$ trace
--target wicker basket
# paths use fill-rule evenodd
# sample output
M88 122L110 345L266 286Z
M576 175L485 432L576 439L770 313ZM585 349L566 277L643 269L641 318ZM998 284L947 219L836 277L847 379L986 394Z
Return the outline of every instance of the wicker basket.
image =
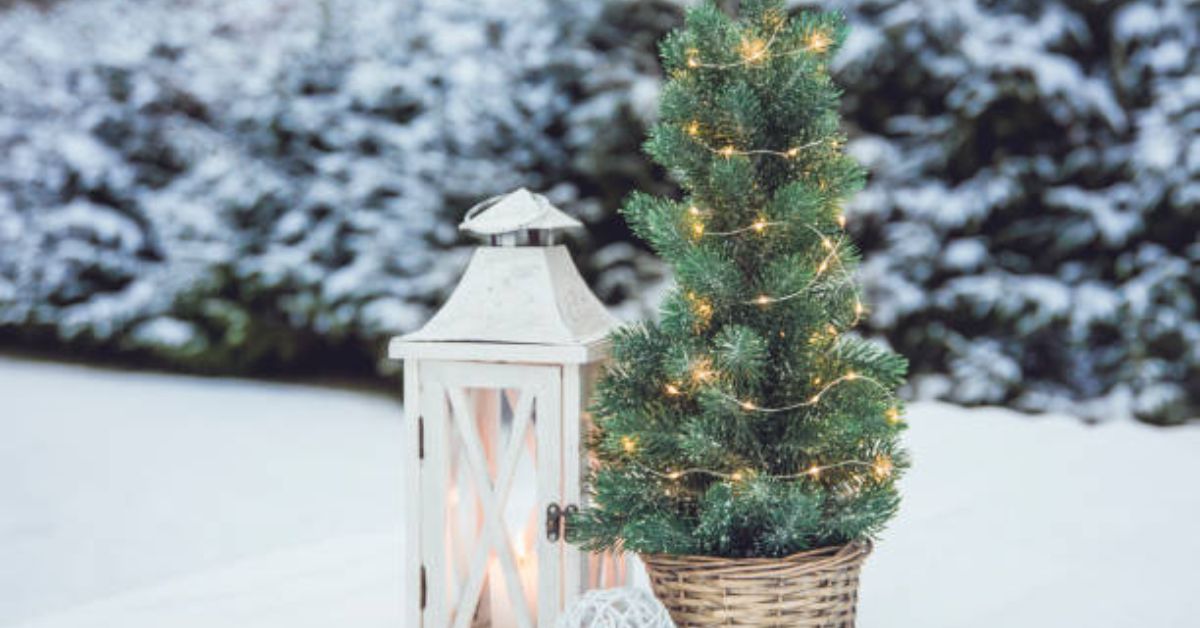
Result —
M856 542L845 545L812 550L777 559L740 559L693 556L642 555L654 592L679 627L738 626L768 626L850 628L854 627L860 567L871 550L870 542Z

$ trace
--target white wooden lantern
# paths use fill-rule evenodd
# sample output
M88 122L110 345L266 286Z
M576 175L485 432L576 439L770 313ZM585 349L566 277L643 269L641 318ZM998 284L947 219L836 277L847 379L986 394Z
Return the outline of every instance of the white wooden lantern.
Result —
M475 206L459 228L488 238L491 245L477 248L461 281L440 311L419 331L391 340L390 357L404 360L407 437L407 565L416 588L409 597L405 626L429 628L480 626L553 627L563 609L588 588L623 583L624 563L613 557L585 555L562 540L564 512L582 502L581 481L586 462L581 443L590 386L607 351L606 337L616 322L586 286L564 246L552 244L556 229L582 226L538 195L522 189Z

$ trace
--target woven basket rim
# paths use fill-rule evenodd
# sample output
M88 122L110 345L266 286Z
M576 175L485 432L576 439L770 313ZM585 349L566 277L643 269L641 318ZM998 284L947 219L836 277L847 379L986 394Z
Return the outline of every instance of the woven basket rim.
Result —
M869 539L853 540L845 544L827 546L806 550L782 557L729 557L702 555L680 555L656 553L637 553L644 562L660 564L684 564L696 567L718 568L725 567L741 568L790 564L814 565L814 563L827 562L834 564L860 559L873 551L873 542Z
M683 555L646 554L641 556L656 597L662 602L677 625L692 628L729 627L854 628L860 570L873 546L869 540L859 540L840 545L821 547L778 558L741 558Z

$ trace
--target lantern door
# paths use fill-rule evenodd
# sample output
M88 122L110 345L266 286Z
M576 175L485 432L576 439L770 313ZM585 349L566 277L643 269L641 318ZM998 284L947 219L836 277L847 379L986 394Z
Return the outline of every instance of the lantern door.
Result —
M422 625L427 628L488 626L526 628L551 625L563 601L562 542L547 535L547 509L562 502L562 372L558 366L424 361L420 364L419 394L422 449L419 466L420 551L423 580Z

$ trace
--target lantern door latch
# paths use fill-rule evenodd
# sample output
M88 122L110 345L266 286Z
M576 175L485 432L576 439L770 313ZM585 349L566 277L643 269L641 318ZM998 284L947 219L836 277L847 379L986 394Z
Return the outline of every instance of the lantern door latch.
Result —
M422 461L425 457L425 437L424 420L423 416L418 416L418 459Z
M426 569L424 565L421 564L419 578L419 606L421 610L425 610L427 603L427 590Z
M567 518L575 515L579 511L576 505L568 505L564 508L554 501L547 506L546 513L546 539L551 542L557 542L566 535Z

